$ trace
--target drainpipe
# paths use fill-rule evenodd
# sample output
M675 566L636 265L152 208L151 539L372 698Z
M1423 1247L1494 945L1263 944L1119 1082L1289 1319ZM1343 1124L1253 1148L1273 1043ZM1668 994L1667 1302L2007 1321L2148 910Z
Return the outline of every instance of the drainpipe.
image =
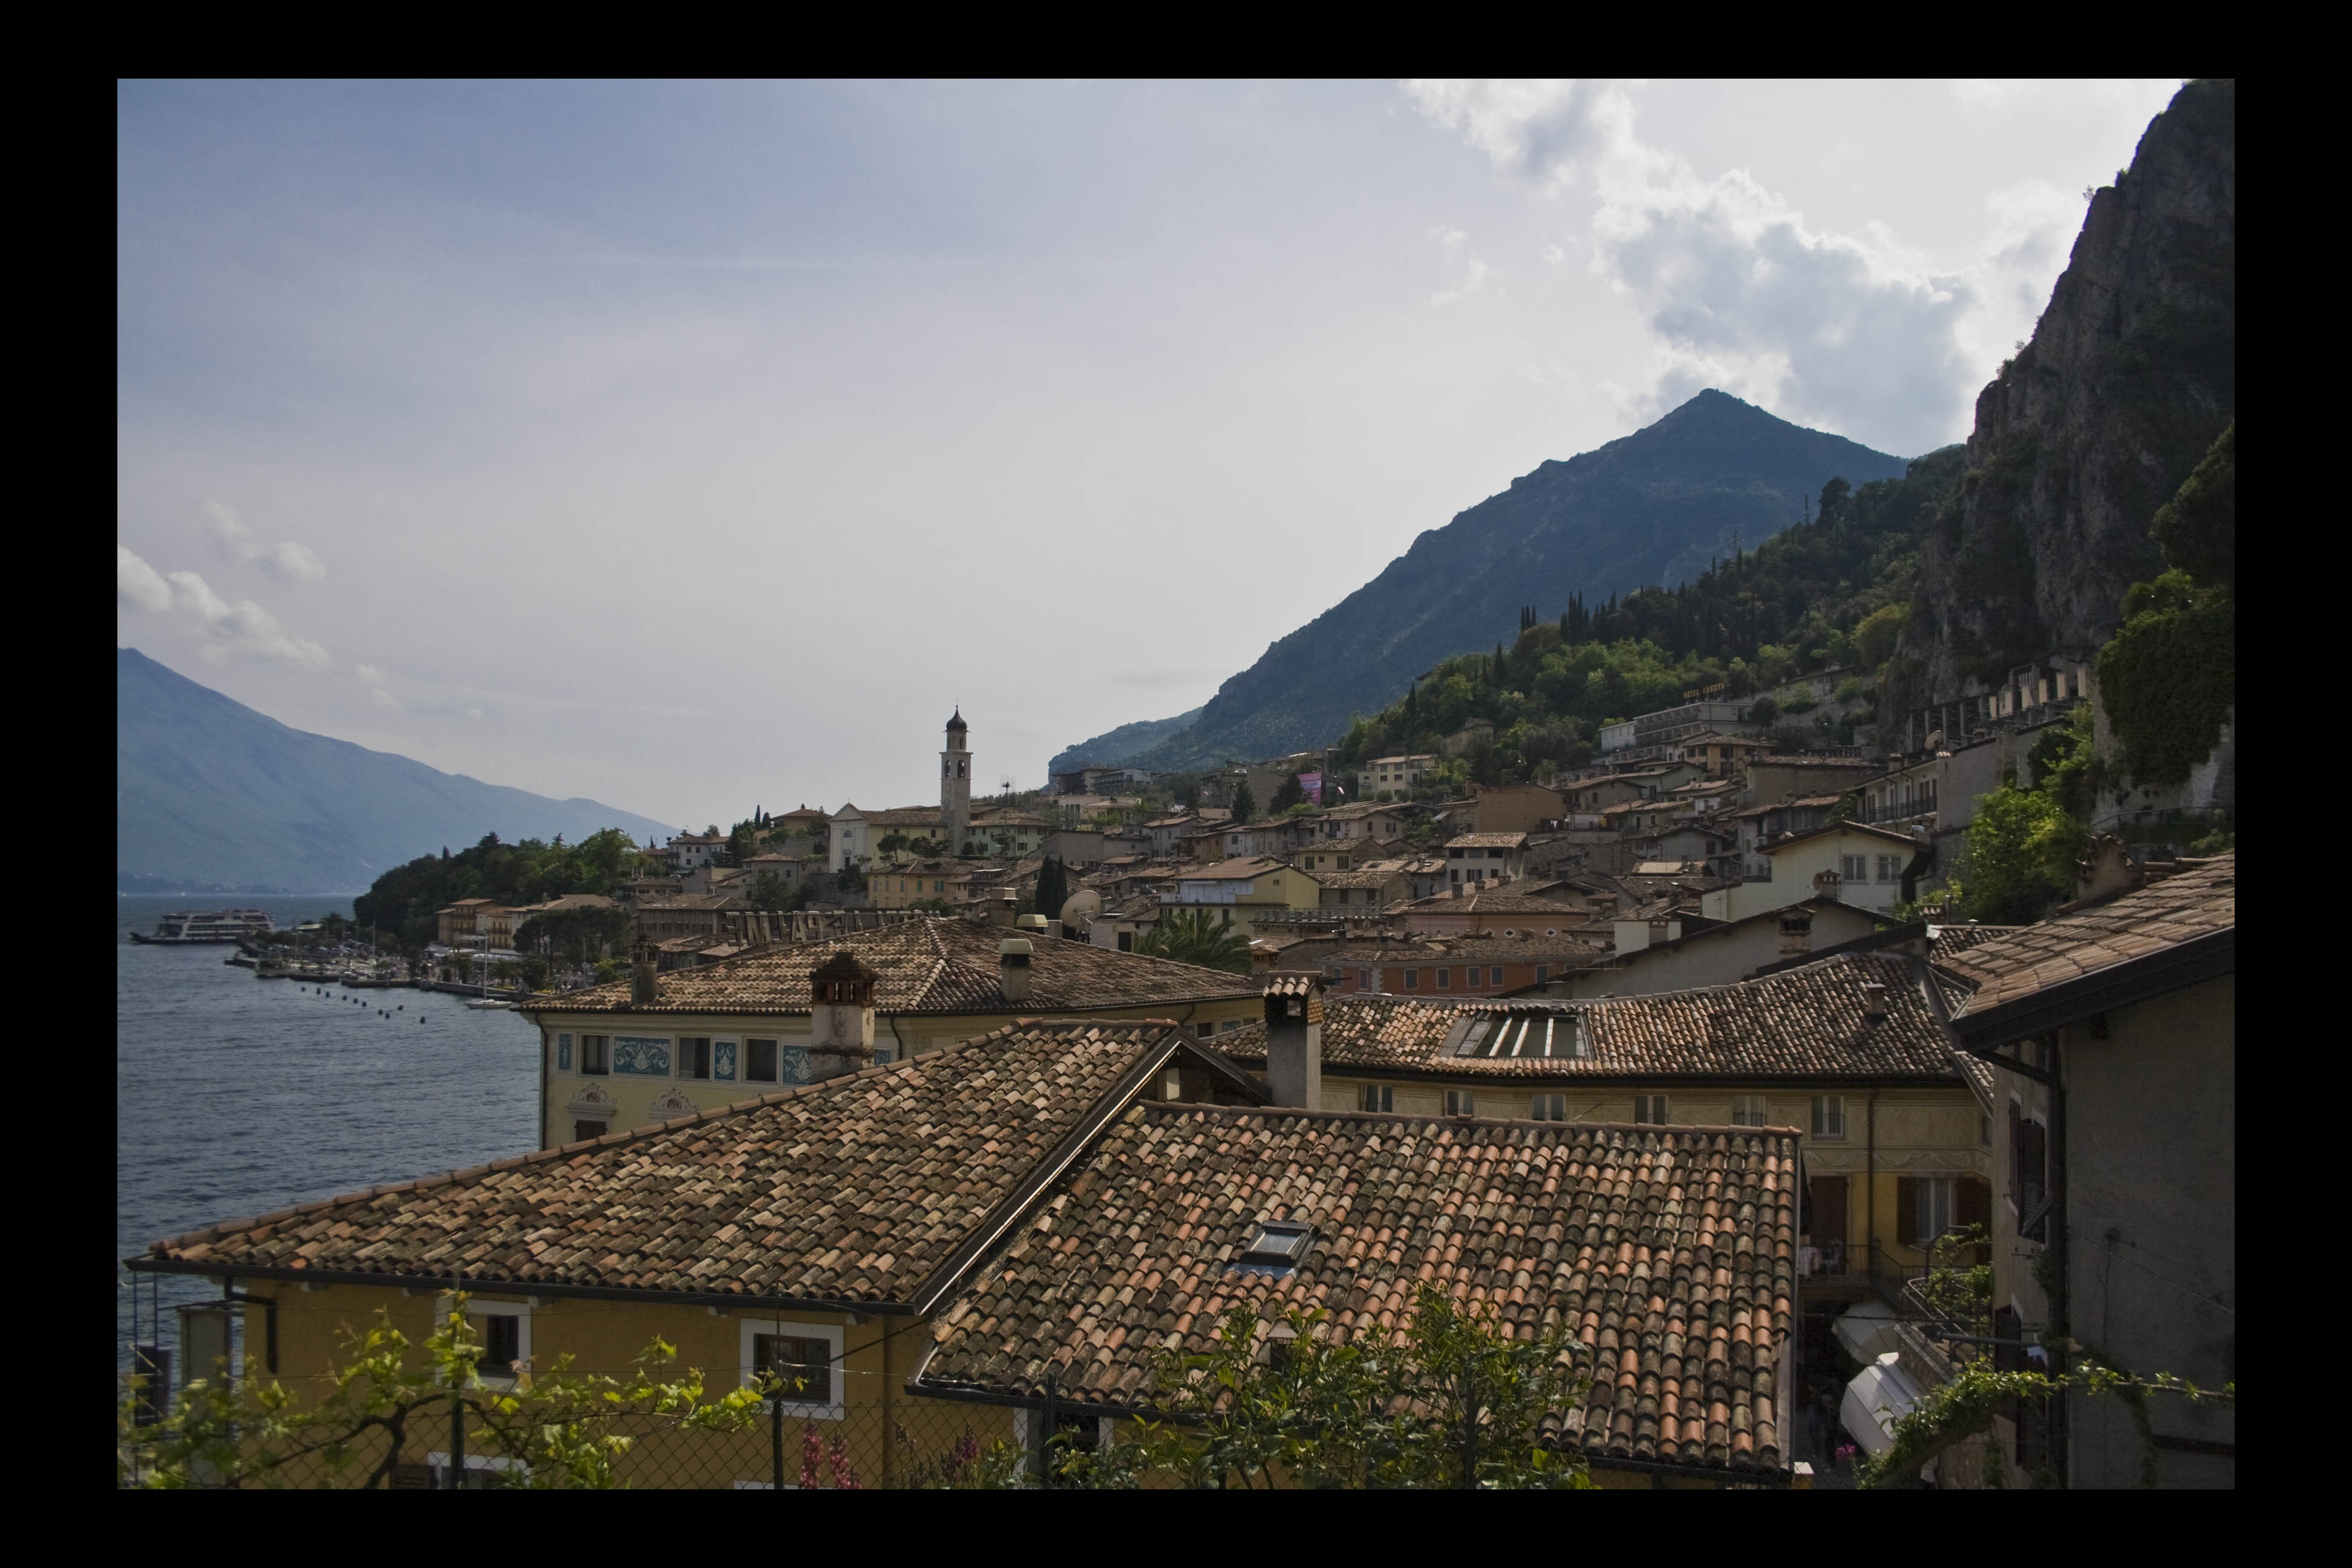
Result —
M1865 1172L1867 1262L1868 1278L1874 1286L1878 1274L1877 1264L1879 1253L1875 1218L1875 1109L1879 1091L1874 1087L1868 1095L1866 1110L1866 1158Z
M2070 1274L2071 1261L2067 1214L2066 1111L2059 1031L2054 1030L2046 1037L2049 1116L2047 1144L2051 1191L2047 1244L2053 1257L2051 1321L2063 1339L2071 1339ZM2055 1403L2059 1429L2051 1436L2050 1453L2054 1462L2059 1487L2065 1489L2071 1483L2071 1407L2074 1394L2062 1394ZM2059 1365L2064 1371L2064 1359L2062 1352Z

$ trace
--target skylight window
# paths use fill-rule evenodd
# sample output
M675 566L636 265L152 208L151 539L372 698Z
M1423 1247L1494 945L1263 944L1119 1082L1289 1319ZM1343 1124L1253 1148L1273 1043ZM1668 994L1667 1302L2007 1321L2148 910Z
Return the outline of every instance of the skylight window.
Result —
M1266 1220L1258 1223L1240 1258L1240 1262L1277 1267L1294 1267L1303 1259L1313 1239L1314 1227L1310 1225L1300 1222Z

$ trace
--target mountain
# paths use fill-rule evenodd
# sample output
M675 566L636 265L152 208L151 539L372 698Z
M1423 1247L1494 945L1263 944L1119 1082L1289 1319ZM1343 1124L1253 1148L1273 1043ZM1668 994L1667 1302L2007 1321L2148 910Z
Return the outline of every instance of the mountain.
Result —
M1905 687L1896 706L1948 700L1970 679L1994 683L2007 668L2059 649L2088 653L2116 633L2125 589L2165 570L2148 525L2234 418L2234 82L2206 79L2187 84L2145 132L2128 170L2094 194L2082 231L2031 340L1979 395L1959 493L1927 532L1916 612L1898 649Z
M665 825L582 798L560 801L444 773L405 758L291 728L183 677L131 648L118 648L117 767L118 888L126 891L337 892L365 889L384 869L446 846L471 844L493 830L506 839L563 834L572 842L602 828L619 827L640 838L669 831Z
M1307 626L1276 641L1253 667L1229 679L1189 725L1122 758L1091 752L1124 730L1073 749L1087 760L1183 771L1231 758L1264 758L1334 742L1354 714L1376 712L1442 658L1489 645L1517 626L1519 607L1533 604L1539 616L1557 616L1574 593L1594 601L1648 584L1672 585L1801 520L1806 501L1833 477L1855 485L1905 475L1905 461L1832 435L1796 426L1722 392L1706 390L1643 430L1563 462L1551 459L1436 530L1424 532L1376 578Z
M1049 788L1052 774L1085 766L1118 764L1182 732L1198 720L1204 710L1198 708L1165 720L1133 721L1066 749L1051 759L1047 770Z

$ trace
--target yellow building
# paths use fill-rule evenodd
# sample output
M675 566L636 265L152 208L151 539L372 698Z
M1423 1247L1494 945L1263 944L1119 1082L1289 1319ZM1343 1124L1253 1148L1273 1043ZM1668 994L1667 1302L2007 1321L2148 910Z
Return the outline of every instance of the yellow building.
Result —
M793 1485L803 1446L859 1486L918 1484L950 1448L1043 1437L1036 1408L1047 1374L1082 1423L1144 1414L1158 1358L1205 1349L1224 1306L1331 1308L1340 1327L1398 1321L1423 1280L1526 1326L1567 1321L1591 1361L1589 1387L1561 1422L1601 1482L1634 1486L1790 1483L1798 1140L1783 1129L1612 1126L1309 1110L1322 1005L1311 975L1276 981L1259 1005L1271 1058L1263 1086L1173 1023L1040 1022L632 1131L195 1231L150 1247L131 1268L222 1279L241 1303L246 1375L275 1377L299 1400L318 1398L344 1334L384 1311L414 1340L427 1332L448 1291L468 1291L489 1381L518 1384L568 1356L574 1371L619 1373L656 1337L671 1342L715 1395L776 1370L805 1381L752 1430L677 1444L651 1430L618 1461L625 1483L722 1488ZM840 1028L842 1067L874 1033L874 972L844 957L812 975L812 1007ZM444 1421L429 1421L401 1452L413 1485L454 1471Z
M868 874L867 896L877 909L907 909L922 900L940 900L961 909L973 895L975 879L989 887L1002 884L1009 874L1003 867L985 862L953 859L930 859L887 866Z
M1328 999L1320 1048L1320 1105L1328 1110L1638 1124L1792 1127L1802 1133L1807 1188L1800 1238L1809 1301L1855 1301L1870 1292L1873 1277L1894 1283L1925 1264L1920 1240L1990 1216L1992 1148L1987 1118L1925 992L1924 966L1902 955L1843 954L1771 976L1697 990L1567 1003L1350 994ZM1262 1025L1220 1039L1220 1049L1247 1068L1266 1061Z
M1162 916L1180 910L1202 909L1231 924L1245 938L1253 933L1255 918L1260 912L1316 909L1321 906L1321 887L1315 877L1282 860L1258 856L1219 861L1186 870L1161 897Z
M478 933L479 918L483 911L496 907L492 900L477 898L458 900L436 912L437 940L441 945L452 947L467 945Z
M812 1070L812 975L832 954L849 952L878 973L877 1061L919 1056L1023 1018L1171 1019L1200 1037L1229 1030L1256 1016L1257 991L1249 978L1059 939L1008 938L1006 930L954 919L924 919L807 943L763 948L719 962L535 1000L522 1009L541 1029L540 1140L542 1146L751 1099L808 1079Z

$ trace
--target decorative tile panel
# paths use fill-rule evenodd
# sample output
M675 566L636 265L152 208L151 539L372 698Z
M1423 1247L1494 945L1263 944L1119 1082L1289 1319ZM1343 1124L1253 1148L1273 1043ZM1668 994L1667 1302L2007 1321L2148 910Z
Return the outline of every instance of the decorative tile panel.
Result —
M783 1084L804 1084L810 1082L809 1051L804 1047L780 1047L779 1053L780 1081Z
M613 1071L617 1075L668 1077L672 1069L672 1047L670 1038L614 1036L612 1040Z
M562 1071L569 1071L572 1066L572 1038L570 1033L558 1033L556 1051L556 1068Z
M738 1075L736 1069L738 1048L738 1042L730 1040L713 1041L711 1075L714 1080L734 1080Z

